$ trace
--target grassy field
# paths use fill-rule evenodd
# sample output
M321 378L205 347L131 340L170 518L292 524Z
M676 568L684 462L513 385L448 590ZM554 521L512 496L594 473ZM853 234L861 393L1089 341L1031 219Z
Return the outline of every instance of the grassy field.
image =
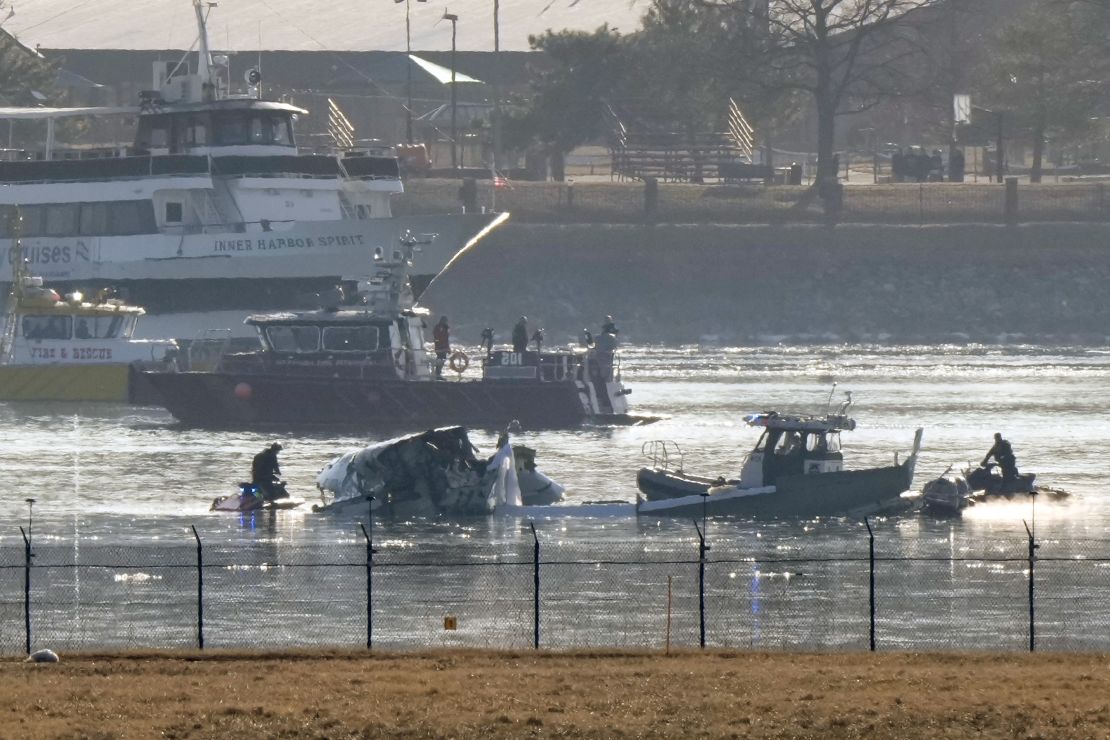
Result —
M950 183L851 185L844 188L842 221L860 223L1001 223L1004 219L1004 186L986 183ZM822 223L824 216L820 200L806 198L806 187L747 185L699 185L679 183L660 183L656 221L676 223ZM616 182L594 179L573 184L548 182L513 182L511 189L498 189L495 209L511 211L516 222L553 223L644 223L644 183L633 181ZM1019 221L1110 221L1110 197L1102 183L1068 183L1033 185L1023 183L1019 189ZM406 193L394 199L394 212L400 215L445 212L460 209L459 180L411 179L405 182ZM479 203L488 208L495 204L489 180L478 182Z
M217 653L64 656L60 665L7 662L0 667L0 737L146 738L285 737L343 738L524 737L612 738L617 737L886 738L1090 738L1110 735L1110 658L1103 655L830 654L682 653L670 655L596 652L571 654L460 652L367 655L359 652Z

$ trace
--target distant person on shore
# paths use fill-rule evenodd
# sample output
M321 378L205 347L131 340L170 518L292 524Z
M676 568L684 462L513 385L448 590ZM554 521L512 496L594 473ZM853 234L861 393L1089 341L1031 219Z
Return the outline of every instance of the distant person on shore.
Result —
M443 380L442 371L450 352L450 334L447 316L443 315L433 329L433 334L434 348L436 356L435 373L435 378Z
M535 330L531 337L531 341L536 345L536 351L541 352L544 339L544 332L542 328Z
M994 437L995 441L993 445L981 462L981 466L987 466L989 460L993 457L1000 467L1004 482L1015 480L1018 476L1018 470L1015 457L1010 444L1000 433L995 433Z
M512 341L513 351L517 353L522 353L526 351L529 339L526 316L521 316L512 331Z
M278 461L278 454L283 448L280 443L274 442L259 453L255 455L252 461L252 483L265 500L272 501L279 497L275 485L280 479L280 469Z
M897 148L892 155L891 160L891 165L894 182L903 182L905 179L905 157L901 148Z
M965 174L965 159L962 149L956 148L951 151L949 162L949 182L963 182Z

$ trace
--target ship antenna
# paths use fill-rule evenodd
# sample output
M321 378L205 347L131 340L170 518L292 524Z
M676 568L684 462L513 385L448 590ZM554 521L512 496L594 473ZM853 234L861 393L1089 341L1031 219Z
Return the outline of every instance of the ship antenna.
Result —
M826 406L825 416L827 417L829 415L831 408L831 403L837 384L835 381L832 384Z
M217 6L216 2L203 2L203 0L192 0L198 26L198 75L205 91L202 96L210 95L214 97L215 84L212 78L212 69L214 65L209 44L207 29L207 15L204 8L206 4L209 11Z

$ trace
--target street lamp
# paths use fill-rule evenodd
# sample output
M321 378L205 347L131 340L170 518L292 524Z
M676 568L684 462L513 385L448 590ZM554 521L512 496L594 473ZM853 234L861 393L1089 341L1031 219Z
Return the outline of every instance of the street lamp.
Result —
M413 143L412 91L411 29L410 14L410 0L394 0L395 4L404 2L406 6L406 57L405 61L407 74L406 85L406 137L408 145ZM427 2L427 0L415 0L420 3Z
M502 163L502 121L500 80L501 70L499 40L499 0L494 0L493 4L494 36L494 51L495 55L493 77L494 108L493 115L493 136L494 140L493 161L495 174Z
M458 154L457 121L456 62L456 36L458 15L444 11L443 19L451 22L452 26L451 57L451 164L453 170L457 169Z

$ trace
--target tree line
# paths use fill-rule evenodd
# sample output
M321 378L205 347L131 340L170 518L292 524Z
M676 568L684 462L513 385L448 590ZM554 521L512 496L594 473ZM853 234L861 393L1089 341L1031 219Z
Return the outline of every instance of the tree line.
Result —
M604 134L607 108L631 111L639 119L683 136L724 130L728 98L738 101L767 145L778 131L796 129L806 119L807 149L818 153L817 181L835 176L834 152L850 123L891 139L902 136L955 146L987 137L999 116L1004 118L1010 140L1023 139L1032 152L1032 177L1039 180L1048 141L1060 149L1100 143L1105 137L1106 72L1110 62L1110 0L653 0L636 31L624 34L605 25L591 32L552 30L530 38L531 48L544 53L542 64L534 66L529 94L511 105L504 121L506 145L513 148L537 147L554 159ZM955 121L953 95L970 94L973 105L971 126Z

